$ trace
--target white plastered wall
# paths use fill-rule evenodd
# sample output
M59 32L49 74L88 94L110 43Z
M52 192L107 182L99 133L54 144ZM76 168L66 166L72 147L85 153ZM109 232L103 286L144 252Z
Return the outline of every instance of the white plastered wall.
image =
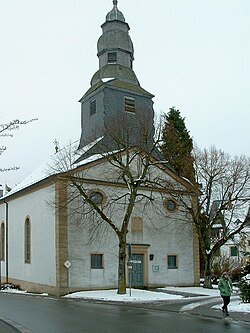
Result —
M47 204L50 199L53 192L50 188L44 188L32 192L23 196L19 196L14 199L6 198L8 202L8 231L9 265L9 278L35 283L55 286L56 282L55 229L55 215L53 206ZM24 230L25 220L28 216L30 218L31 228L31 263L25 263L24 256ZM0 206L1 219L6 225L6 206L3 202ZM2 264L2 275L5 276L5 260Z
M143 231L140 235L136 235L129 232L127 238L127 243L151 245L148 248L148 255L143 259L147 261L148 273L148 285L194 285L193 238L191 218L184 214L178 209L173 212L167 212L163 206L163 196L159 194L153 194L156 198L154 208L148 207L146 212L144 205L135 209L132 216L142 217L143 223ZM106 230L99 231L94 238L90 241L91 232L86 227L83 223L77 223L72 216L69 221L69 260L72 264L70 268L70 287L87 289L92 288L112 287L117 286L118 252L118 239L115 233L105 222ZM91 269L90 264L90 259L91 253L99 253L104 255L104 269ZM125 193L125 189L108 187L98 186L98 190L102 190L108 196L114 192L119 196ZM120 221L121 217L124 213L124 207L120 202L116 209L112 209L112 217L113 221ZM178 265L177 269L168 269L167 264L167 255L177 255ZM154 259L150 262L149 257L150 253L154 254ZM158 271L153 268L156 266L160 267ZM91 188L90 184L86 185ZM92 189L96 187L93 185Z

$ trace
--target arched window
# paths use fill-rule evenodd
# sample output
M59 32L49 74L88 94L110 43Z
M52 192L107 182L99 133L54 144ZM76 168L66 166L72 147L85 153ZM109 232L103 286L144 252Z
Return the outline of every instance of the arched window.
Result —
M5 227L4 223L1 223L1 232L0 239L1 243L0 250L0 260L4 260L5 258Z
M31 226L30 219L28 218L26 218L25 223L25 263L30 263L31 261Z

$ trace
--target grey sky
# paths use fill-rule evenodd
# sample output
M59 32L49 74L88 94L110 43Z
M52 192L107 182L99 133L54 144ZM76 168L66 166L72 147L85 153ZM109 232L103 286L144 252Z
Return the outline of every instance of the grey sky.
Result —
M208 147L213 144L232 155L249 154L250 148L249 124L250 94L250 0L119 0L118 5L131 29L130 33L135 49L134 69L143 88L154 94L154 108L157 113L167 112L171 106L176 106L186 119L186 125L197 144L201 147ZM17 118L25 119L38 117L39 121L23 128L16 132L14 138L3 142L8 145L8 150L1 157L1 166L18 165L22 168L14 173L0 174L0 183L6 182L12 186L28 174L54 152L53 142L56 138L62 146L70 141L79 139L81 129L79 100L89 87L90 78L98 68L96 46L107 12L112 9L112 0L0 0L0 110L1 122Z

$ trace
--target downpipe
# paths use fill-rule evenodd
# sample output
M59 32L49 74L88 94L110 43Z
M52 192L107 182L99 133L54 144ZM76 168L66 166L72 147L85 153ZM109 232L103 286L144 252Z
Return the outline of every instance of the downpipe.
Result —
M9 261L8 244L9 246L8 241L8 232L9 216L9 208L8 203L5 198L4 201L4 202L6 206L5 214L6 220L6 249L5 247L6 255L5 253L6 257L6 265L5 269L6 277L6 283L8 283L8 271Z

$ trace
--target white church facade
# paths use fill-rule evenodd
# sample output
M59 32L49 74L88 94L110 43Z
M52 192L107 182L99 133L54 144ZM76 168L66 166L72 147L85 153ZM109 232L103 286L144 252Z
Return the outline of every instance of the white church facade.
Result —
M91 87L81 99L82 125L82 133L77 152L76 163L68 170L51 171L46 163L40 167L10 192L0 199L0 222L1 234L0 261L2 282L8 281L32 292L45 292L55 295L61 295L78 290L83 290L117 288L118 272L118 250L119 244L117 234L107 221L111 221L117 228L121 227L131 197L129 181L125 180L124 173L128 171L126 167L121 172L120 163L129 160L129 170L133 184L138 181L137 195L129 221L126 237L126 263L130 258L130 264L126 266L127 286L131 282L132 286L147 288L171 285L185 286L199 285L199 243L188 208L195 204L197 194L190 182L177 176L169 166L161 161L160 154L154 147L153 106L152 95L141 87L132 67L134 48L128 33L129 27L117 6L117 1L113 1L113 9L107 14L105 23L102 25L103 33L98 42L99 69L94 75L91 81ZM116 118L122 120L126 132L131 127L129 145L132 148L117 146L110 139L115 132L110 129ZM88 201L73 185L75 179L94 204L89 206ZM142 122L148 135L146 144L138 133ZM147 165L147 172L141 177L140 173L143 165ZM96 139L94 144L85 149L86 144ZM104 211L106 220L100 215L98 211Z

